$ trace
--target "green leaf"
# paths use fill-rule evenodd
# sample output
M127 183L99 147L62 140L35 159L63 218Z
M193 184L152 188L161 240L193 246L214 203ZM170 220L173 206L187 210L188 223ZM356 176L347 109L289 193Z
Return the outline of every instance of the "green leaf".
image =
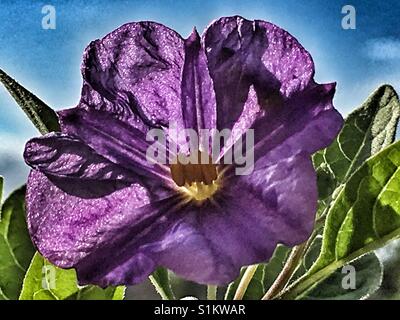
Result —
M252 279L251 280L243 297L243 300L257 300L261 299L265 292L264 283L264 272L265 264L259 264L256 270ZM229 285L225 294L225 300L233 300L235 294L243 275L247 268L245 267L241 269L240 276L233 282Z
M381 287L372 295L368 298L375 300L379 299L388 300L388 299L399 300L400 298L400 274L398 268L400 264L400 240L396 240L391 242L383 248L377 250L376 254L383 266L383 278Z
M322 237L321 235L317 235L313 240L310 245L305 252L305 253L294 275L292 276L290 281L292 282L298 279L306 273L316 261L320 253L321 248L322 244Z
M265 289L268 289L273 283L281 271L289 254L291 250L291 249L282 245L278 245L275 250L273 255L267 264L265 265L264 270L264 285Z
M379 260L374 253L370 253L351 263L351 265L354 269L350 271L339 269L337 270L326 279L312 287L309 291L300 297L305 300L352 300L365 299L378 290L382 282L383 268ZM348 278L354 275L355 279L355 287L353 288L343 286L343 283L349 285Z
M157 292L159 293L163 300L174 300L175 296L172 290L170 283L170 279L168 270L164 268L158 267L153 273L150 277L150 280L156 289Z
M297 296L319 281L327 277L337 269L359 257L383 246L390 241L400 237L400 142L397 142L375 155L362 165L353 175L337 197L327 216L324 229L322 249L318 259L306 275L297 281L283 294L284 298Z
M320 214L334 197L332 195L336 189L346 182L351 175L366 159L375 154L394 142L396 130L400 115L400 105L398 97L392 86L384 85L377 89L366 101L361 107L350 114L345 120L344 126L335 141L327 148L316 153L313 157L314 166L317 172L320 204L319 209Z
M249 285L243 298L245 300L259 300L264 296L265 292L273 283L281 271L289 254L291 249L282 245L278 245L275 250L273 255L270 259L268 263L264 264L259 264L255 273ZM234 282L230 283L226 291L225 296L225 300L232 300L235 294L246 268L242 268L240 275Z
M44 289L41 289L33 294L33 299L31 300L57 300L55 296L49 291Z
M79 291L79 292L76 297L77 300L123 300L125 296L125 289L127 289L123 286L113 287L109 287L105 289L103 289L97 286L88 286Z
M110 287L103 289L96 286L90 286L82 287L78 286L75 269L62 269L53 265L46 260L38 253L36 253L27 272L25 277L21 294L19 298L21 300L94 300L122 300L124 297L125 287Z
M0 232L0 299L17 299L20 293L24 276L34 252L34 250L28 232L25 217L25 208L24 204L25 192L25 187L22 187L11 194L9 198L4 203L1 209Z
M77 284L75 271L72 269L66 270L55 267L47 261L38 253L36 253L30 265L24 280L23 287L20 297L20 300L32 300L50 297L57 300L63 300L79 291Z
M0 176L0 177L0 207L2 203L3 188L4 182L4 180L2 176ZM0 215L1 213L1 207L0 208Z
M0 81L5 87L17 103L27 115L31 121L40 132L40 133L45 134L54 131L60 131L60 128L57 115L54 111L36 96L22 86L2 70L0 68Z
M307 251L304 257L303 262L303 266L306 272L307 271L312 267L312 266L318 258L319 255L321 250L322 244L322 236L317 236L313 241Z

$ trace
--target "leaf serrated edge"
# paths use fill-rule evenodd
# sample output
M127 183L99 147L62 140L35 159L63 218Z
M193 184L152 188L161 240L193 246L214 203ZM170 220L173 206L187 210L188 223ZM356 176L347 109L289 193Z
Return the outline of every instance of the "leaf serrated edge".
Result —
M314 272L316 264L317 264L324 251L324 244L322 247L320 255L308 272L298 279L277 296L277 298L288 299L292 299L308 289L311 285L324 279L337 269L349 263L374 250L381 248L389 242L400 238L400 228L398 228L386 235L370 242L363 247L350 254L345 258L333 261L324 267ZM368 161L372 159L380 156L380 154L387 152L389 148L397 144L398 144L400 150L400 141L390 145L367 158L363 164L348 177L348 181L359 172ZM338 194L327 215L328 217L331 211L334 207L337 200L340 199L341 195L345 190L344 186ZM326 229L324 228L323 238L325 238ZM393 173L389 179L390 180L395 173ZM400 168L400 167L395 170L396 173ZM349 210L354 206L352 205Z
M382 247L388 243L393 240L400 239L400 227L392 232L376 240L369 243L362 248L355 251L349 255L345 258L338 260L334 261L318 271L310 275L306 274L291 285L281 294L277 297L283 299L291 299L295 298L315 283L321 281L327 277L333 272L337 269L357 259L370 252Z
M370 292L359 299L361 300L365 300L367 299L373 294L377 291L378 291L380 286L382 285L384 274L384 266L381 260L375 255L378 262L380 266L379 281L379 287L377 287L374 291Z
M162 300L174 300L175 298L171 290L165 290L162 285L159 284L159 283L153 275L150 275L149 278L150 282L152 283L156 290L159 295L161 296ZM167 291L171 291L171 292L167 292Z

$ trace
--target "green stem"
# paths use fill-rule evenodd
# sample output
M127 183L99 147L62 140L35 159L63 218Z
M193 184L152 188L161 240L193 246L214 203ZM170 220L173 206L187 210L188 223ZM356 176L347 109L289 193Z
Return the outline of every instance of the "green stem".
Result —
M278 276L274 282L261 300L268 300L272 299L282 291L286 286L290 279L296 271L300 261L307 247L308 242L306 242L293 248L283 268Z
M299 296L305 292L316 283L326 278L331 274L337 269L347 264L361 256L377 249L383 246L392 240L400 238L400 228L387 235L383 237L378 240L371 242L362 248L350 254L346 257L342 259L333 262L321 269L314 273L310 274L311 273L306 274L297 280L292 284L285 290L279 294L276 298L283 299L294 299Z
M207 288L207 300L217 300L217 286L213 285L208 285Z
M242 300L247 289L257 269L258 265L254 265L246 268L246 270L241 279L237 289L234 296L233 300Z

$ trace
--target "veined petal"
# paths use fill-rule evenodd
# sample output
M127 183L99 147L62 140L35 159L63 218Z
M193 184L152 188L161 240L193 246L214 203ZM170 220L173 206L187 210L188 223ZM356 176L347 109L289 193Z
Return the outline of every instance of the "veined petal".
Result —
M238 16L219 19L211 24L203 34L203 41L207 55L209 71L214 82L217 104L217 123L218 129L230 129L239 117L247 100L249 88L253 85L257 93L258 102L262 105L266 103L273 104L278 107L288 98L307 87L314 74L314 65L310 55L298 42L295 38L282 29L270 23L258 20L250 21Z
M144 121L137 110L125 101L121 99L118 99L111 102L107 98L103 96L97 91L93 89L90 84L83 80L83 85L81 93L81 98L79 103L76 108L78 110L82 109L87 111L96 110L107 113L111 117L115 118L133 127L134 129L139 130L146 134L150 128L149 123ZM63 110L58 112L58 116L62 116Z
M86 48L82 68L82 72L85 83L81 101L84 106L88 105L96 109L100 108L125 119L132 116L137 120L143 121L147 126L167 126L170 119L181 118L181 91L180 82L184 61L184 40L174 31L160 24L152 22L138 22L124 25L107 35L103 39L94 41ZM101 95L95 98L93 90ZM92 103L100 99L102 104Z
M306 240L310 234L313 228L318 196L317 191L316 174L312 164L311 157L307 152L301 152L297 154L281 158L280 160L266 166L255 167L254 171L248 175L238 176L232 177L232 184L240 186L252 195L271 210L274 222L270 224L271 232L278 238L278 243L282 243L289 246L293 246Z
M250 144L245 151L252 156L257 166L270 164L301 152L305 152L311 154L331 144L339 132L343 124L343 119L339 112L335 109L332 102L335 91L335 84L326 84L322 85L312 82L309 87L288 99L279 109L273 108L264 108L254 100L256 93L251 85L248 97L241 114L233 128L231 136L221 153L221 158L237 139L242 135L242 147L245 146L245 135L248 129L254 130L254 149ZM265 158L264 162L258 160Z
M59 112L60 120L63 132L79 137L85 143L92 148L99 154L109 160L125 168L134 172L140 176L149 177L157 177L165 180L169 180L169 176L168 169L163 164L149 162L146 156L146 152L151 145L146 139L146 134L124 122L110 116L105 112L93 110L80 110L79 107ZM164 147L160 144L160 148Z
M128 182L132 182L137 180L134 173L120 167L101 156L95 153L95 151L89 147L80 140L61 133L51 133L41 137L34 138L27 142L25 149L24 156L26 163L33 168L49 176L63 178L103 181L104 180L118 180Z
M89 276L84 270L92 269L90 282L105 286L109 283L97 278L99 273L104 277L110 267L118 269L124 262L136 259L136 263L130 265L138 267L127 270L123 277L116 271L113 283L136 283L141 281L154 270L154 264L147 264L141 253L146 243L135 242L136 251L129 251L129 242L142 237L146 234L156 238L156 234L149 232L163 221L162 216L164 211L174 203L171 193L150 191L138 183L120 188L115 187L113 191L102 197L95 195L82 197L80 193L73 195L64 191L54 184L44 175L38 171L34 170L30 174L28 184L26 201L28 214L27 218L30 235L39 252L54 264L63 268L75 267L78 271L78 277L81 283L86 283ZM87 190L77 181L70 184L75 183L75 188L90 194L91 190Z
M333 107L334 84L318 85L313 81L314 65L308 52L287 32L267 22L246 20L237 16L217 20L205 32L201 41L196 31L186 40L170 29L152 22L143 22L124 25L101 40L93 41L86 50L82 70L84 80L81 100L77 108L59 112L63 134L49 135L29 141L25 154L27 162L34 168L29 177L27 192L28 227L33 241L44 257L62 268L76 268L80 284L97 284L101 286L139 283L158 266L166 267L186 278L200 283L223 285L237 277L242 266L268 261L278 243L293 246L306 240L312 230L317 204L316 175L310 159L312 153L328 145L340 130L343 120ZM178 128L233 130L229 147L249 129L254 129L255 141L254 150L254 170L244 176L231 174L238 166L231 166L223 175L217 191L201 204L188 201L176 189L167 166L150 162L146 155L150 144L145 137L151 128L161 128L167 132L172 121Z
M265 117L257 119L253 126L254 130L255 138L254 156L256 167L264 166L268 163L273 163L283 158L302 152L312 154L318 150L330 145L339 132L343 124L343 119L339 112L335 109L332 102L335 91L335 84L327 84L323 85L313 84L304 91L297 94L286 102L284 107L280 111L270 112L266 111Z
M200 42L200 37L195 29L185 42L185 60L182 78L182 107L184 123L184 128L194 128L198 133L202 129L214 129L216 126L216 104L213 83L209 74L205 53Z
M86 199L65 194L36 170L31 173L27 198L29 228L33 239L39 250L52 262L62 267L76 267L81 284L92 283L102 286L139 283L158 266L165 266L187 279L203 283L226 284L237 276L242 266L269 260L277 243L295 245L305 240L312 229L317 194L315 176L309 156L298 155L254 175L236 178L234 182L228 184L218 198L202 207L192 206L179 207L179 199L165 196L158 202L143 198L142 188L137 185L115 192L104 198ZM304 188L305 181L309 187Z
M289 246L297 245L305 241L310 234L313 228L317 197L316 177L309 154L298 154L248 176L235 176L223 186L220 194L211 202L200 208L193 207L187 210L179 224L167 234L159 248L155 258L158 263L172 270L179 275L188 279L201 283L223 285L237 277L242 266L268 261L278 243L282 243ZM156 250L153 246L152 251Z

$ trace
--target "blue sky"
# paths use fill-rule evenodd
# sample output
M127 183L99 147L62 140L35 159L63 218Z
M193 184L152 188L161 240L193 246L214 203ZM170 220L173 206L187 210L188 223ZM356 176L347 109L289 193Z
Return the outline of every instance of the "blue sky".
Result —
M396 0L377 1L357 0L339 1L302 0L271 1L267 0L235 1L204 0L110 1L16 1L2 0L0 7L0 67L54 108L59 109L75 105L79 99L81 80L79 69L83 50L89 42L106 34L122 24L130 21L151 20L160 22L176 30L186 37L195 25L201 31L214 19L223 16L239 14L247 18L268 20L284 28L297 38L313 56L316 66L316 81L321 82L338 82L335 106L344 114L360 104L379 84L390 83L400 91L400 2ZM0 174L7 176L7 190L24 181L27 170L23 165L21 154L25 140L38 134L4 89L0 87ZM356 8L357 30L345 30L341 28L342 6L350 4ZM52 4L56 10L56 30L44 30L41 26L42 15L41 10L45 4Z

